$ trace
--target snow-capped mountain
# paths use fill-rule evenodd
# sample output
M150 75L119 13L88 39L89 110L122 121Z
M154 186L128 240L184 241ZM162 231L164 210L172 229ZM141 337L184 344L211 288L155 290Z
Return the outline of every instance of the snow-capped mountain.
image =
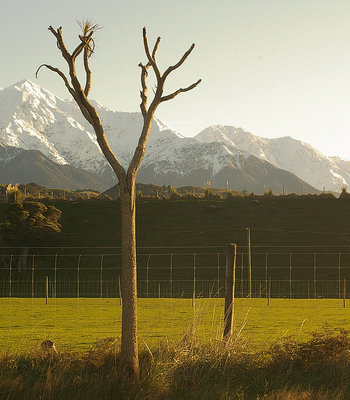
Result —
M347 162L337 157L327 157L307 143L288 137L283 137L272 139L265 138L257 136L240 128L229 126L216 125L207 128L197 135L195 138L202 143L211 143L215 142L223 143L231 149L238 149L243 150L263 160L268 161L279 168L289 171L319 189L323 189L340 192L342 186L349 186L350 182L350 162Z
M106 177L98 176L90 172L76 168L70 165L62 165L55 163L38 150L26 150L14 147L0 145L0 184L16 183L23 184L34 182L42 186L49 188L73 190L92 189L102 191L114 184L117 180Z
M250 191L263 192L265 187L272 188L274 192L280 192L284 186L286 192L315 192L315 189L291 173L271 164L270 153L265 159L252 148L233 144L227 140L203 140L203 135L196 139L183 137L169 128L160 121L155 118L146 149L146 153L138 175L139 182L181 186L186 185L204 186L209 180L212 186L227 186L237 190L245 188ZM0 144L29 150L38 150L51 160L61 165L68 165L85 170L103 177L111 178L113 174L107 162L101 153L91 126L85 121L74 101L61 99L26 79L0 91ZM102 121L110 146L125 167L130 163L142 126L142 117L140 113L129 113L112 111L94 101Z

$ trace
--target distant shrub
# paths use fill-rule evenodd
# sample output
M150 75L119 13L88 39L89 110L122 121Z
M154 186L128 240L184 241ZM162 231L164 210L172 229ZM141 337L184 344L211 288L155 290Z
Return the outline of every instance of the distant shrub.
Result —
M350 194L347 190L347 186L343 184L341 187L341 192L339 196L340 199L349 198L350 198Z
M6 187L6 198L8 203L19 202L21 202L23 199L23 194L19 189L17 184L14 185L10 184Z
M216 194L212 192L208 187L205 191L204 195L204 199L207 200L221 200L222 198L223 197L219 194Z
M59 222L62 212L58 209L52 206L47 206L40 202L28 201L22 204L16 203L10 204L6 212L6 220L2 227L5 240L9 245L32 245L38 243L45 243L61 232L61 225Z
M225 199L227 200L231 200L235 198L235 196L231 189L228 189L226 193L226 195Z
M272 188L266 187L265 186L264 192L264 196L273 196L273 193Z
M171 193L169 198L171 199L169 200L179 200L183 198L183 196L179 193L175 187L171 186L170 191L171 189Z
M319 197L326 198L335 198L335 195L332 193L323 192L321 193L320 193Z
M188 192L187 192L185 196L186 199L190 200L194 199L192 200L199 200L197 199L201 198L192 193Z

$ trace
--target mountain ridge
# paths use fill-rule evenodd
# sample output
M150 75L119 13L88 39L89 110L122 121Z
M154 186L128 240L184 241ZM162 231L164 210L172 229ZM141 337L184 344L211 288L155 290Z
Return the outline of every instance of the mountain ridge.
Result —
M152 127L145 154L138 175L138 182L164 184L178 186L192 185L203 186L209 181L211 185L216 186L220 183L235 190L246 188L251 191L263 192L266 187L272 187L275 192L281 192L283 187L290 193L299 185L299 190L312 193L316 191L313 185L290 172L282 173L283 168L257 153L253 154L249 147L238 146L226 140L198 140L198 136L194 138L186 138L155 118ZM51 160L61 165L68 165L87 171L108 180L114 178L114 174L101 152L91 127L85 120L72 100L63 100L46 90L28 80L23 80L0 91L0 144L30 150L38 150ZM95 101L92 101L100 115L106 135L111 147L124 167L128 165L133 155L142 125L141 113L127 113L112 111ZM267 163L271 164L268 168L270 176L266 172ZM251 134L252 142L258 138ZM348 176L342 180L347 183Z
M100 191L105 190L112 185L116 181L106 179L102 177L66 164L62 165L55 163L38 150L25 150L14 147L0 145L0 184L16 183L21 184L25 184L33 182L45 187L58 189L75 190L92 189Z
M348 186L350 183L350 168L345 168L346 162L338 157L329 157L324 155L319 151L307 143L288 136L270 139L256 136L240 128L236 128L231 126L217 125L212 125L195 136L196 139L202 143L220 142L225 144L230 148L238 148L269 162L279 168L291 172L303 180L320 190L324 188L328 190L340 192L342 186Z

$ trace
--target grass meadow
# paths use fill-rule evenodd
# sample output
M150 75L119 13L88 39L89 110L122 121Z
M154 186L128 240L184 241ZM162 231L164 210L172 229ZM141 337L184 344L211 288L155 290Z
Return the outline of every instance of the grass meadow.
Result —
M45 339L53 340L59 350L88 350L100 338L112 337L119 338L121 331L121 307L119 298L100 299L82 298L78 299L66 298L49 298L47 306L43 298L28 299L20 298L1 298L0 342L1 348L16 352L37 346ZM266 299L246 299L235 300L235 335L247 341L257 349L264 349L277 340L291 335L303 340L314 331L319 331L326 324L333 329L350 329L350 301L346 304L349 308L343 308L343 301L332 299L303 300L293 299L271 299L269 307ZM138 299L139 327L140 348L148 347L154 349L163 341L176 342L190 329L195 329L197 337L204 341L219 340L222 334L224 300L215 298L207 299L195 299L194 307L191 299L167 299Z
M56 400L64 398L68 400L121 400L207 400L215 398L219 400L344 400L350 399L350 330L349 308L344 308L341 300L300 300L272 299L269 307L265 299L237 299L235 306L235 333L229 342L222 342L223 299L196 299L193 307L191 299L139 299L140 376L137 381L124 381L119 372L121 307L118 299L50 299L47 306L44 299L2 298L0 302L1 315L0 326L0 398L8 400ZM40 342L49 338L56 343L58 354L47 354L40 350Z

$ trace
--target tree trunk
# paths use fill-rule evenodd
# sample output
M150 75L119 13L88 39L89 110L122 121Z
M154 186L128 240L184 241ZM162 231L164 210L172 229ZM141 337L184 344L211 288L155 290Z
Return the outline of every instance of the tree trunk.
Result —
M67 89L78 105L84 117L92 126L96 134L96 138L100 148L118 178L121 202L122 240L122 326L121 361L120 366L125 376L133 378L138 376L139 370L137 334L137 275L136 252L135 217L135 187L136 175L143 158L155 111L161 103L172 99L181 93L189 91L196 87L201 81L200 80L185 88L181 88L168 95L163 96L164 85L168 75L182 65L194 48L194 43L190 47L176 64L169 66L162 75L155 60L160 41L160 36L156 41L152 51L149 48L146 28L143 28L143 42L148 61L146 65L139 64L142 70L141 75L141 102L140 106L144 122L139 140L129 167L126 171L115 155L107 142L104 130L98 113L87 98L91 88L91 72L89 64L89 57L93 54L94 46L93 33L99 26L87 20L79 23L83 31L83 36L79 35L80 42L72 53L67 50L62 35L62 27L55 29L50 25L49 29L56 39L58 47L69 68L70 83L65 74L60 69L44 63L36 70L36 76L41 68L45 67L59 75L63 80ZM148 107L146 77L151 66L156 78L156 88L153 99ZM76 58L83 53L83 57L86 82L84 91L76 73Z
M131 378L138 376L139 370L138 352L137 331L137 272L136 255L135 206L135 183L134 179L129 188L125 187L128 185L120 183L121 214L122 230L122 328L121 353L121 369L123 374Z

